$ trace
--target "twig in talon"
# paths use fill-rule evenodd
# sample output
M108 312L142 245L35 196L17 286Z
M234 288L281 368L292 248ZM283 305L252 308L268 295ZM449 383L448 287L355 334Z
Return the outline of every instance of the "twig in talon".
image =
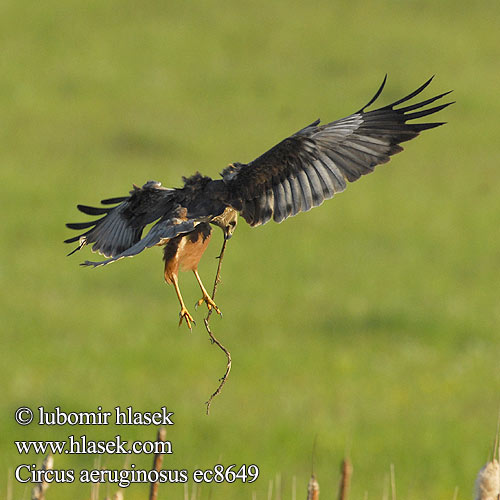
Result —
M207 319L204 320L207 331L208 331L213 343L216 343L219 348L226 354L227 360L226 372L220 380L219 378L219 385L214 393L210 397L206 403L207 407L206 414L209 415L210 408L212 401L221 391L223 387L226 382L230 372L232 363L230 352L214 337L209 327L209 324Z
M226 382L230 372L232 362L230 353L218 340L213 334L210 329L209 322L213 309L209 309L207 316L204 320L204 323L212 344L216 344L225 354L227 359L226 371L223 377L219 381L219 385L215 391L206 402L206 414L209 414L211 404L213 399L221 392L222 388ZM221 251L218 257L219 261L215 279L211 298L214 300L218 285L220 282L220 275L222 262L227 242L227 239L224 239Z

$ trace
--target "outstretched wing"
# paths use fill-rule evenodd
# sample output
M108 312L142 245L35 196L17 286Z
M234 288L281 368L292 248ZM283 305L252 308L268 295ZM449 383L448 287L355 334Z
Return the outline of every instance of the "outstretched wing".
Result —
M183 220L175 216L161 219L150 229L146 236L138 241L130 247L108 259L99 262L86 261L81 264L83 266L99 267L121 259L125 257L131 257L136 255L146 249L161 244L174 237L180 234L184 234L193 231L198 222L193 219ZM181 215L183 211L180 207L177 211Z
M89 230L75 237L67 239L65 243L79 242L79 246L68 255L88 245L93 244L92 251L97 252L109 258L103 261L97 262L85 261L82 265L98 267L126 257L135 255L150 247L159 244L180 234L192 231L198 222L198 218L188 218L186 210L178 202L176 194L179 190L162 188L159 182L150 181L141 188L135 186L129 197L114 198L101 201L103 205L119 204L112 207L91 207L83 205L78 205L78 209L82 212L89 215L104 215L104 217L92 221L81 223L70 223L66 224L69 228L79 230L90 228ZM158 220L145 237L141 238L145 226Z
M65 224L68 228L77 230L88 229L88 231L72 238L67 239L64 243L72 243L78 241L79 245L71 254L87 245L93 244L92 251L108 257L114 257L133 246L140 241L144 227L168 213L173 207L173 190L162 188L160 183L151 180L141 188L135 186L129 197L113 198L101 201L103 205L119 204L112 207L92 207L84 205L76 206L80 211L86 214L96 216L105 215L99 219L87 222Z
M264 224L273 218L277 223L302 211L307 211L345 189L347 181L352 182L373 171L375 166L389 161L390 156L403 150L399 143L415 138L421 131L442 125L445 122L423 123L410 123L406 122L440 111L452 102L413 112L445 96L447 92L415 104L395 109L399 105L421 93L431 82L432 78L409 95L391 104L372 111L365 111L379 96L386 82L387 75L375 96L359 111L345 118L320 126L318 120L284 140L250 163L230 165L221 173L230 197L229 203L253 226Z

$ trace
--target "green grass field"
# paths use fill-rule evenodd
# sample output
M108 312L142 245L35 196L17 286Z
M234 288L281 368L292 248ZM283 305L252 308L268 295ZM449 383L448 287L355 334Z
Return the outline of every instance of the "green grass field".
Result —
M258 464L261 476L253 485L201 485L201 499L267 499L268 482L280 474L284 498L291 498L292 478L297 477L297 498L304 498L316 439L314 466L324 499L336 495L339 464L347 449L355 466L351 498L381 498L391 462L394 466L399 499L451 499L456 485L461 498L470 498L475 475L490 452L500 404L500 282L499 61L500 4L496 2L390 0L378 2L194 2L35 2L5 0L0 7L0 195L4 206L0 251L2 314L2 361L0 365L0 497L5 497L9 481L16 498L30 498L30 487L8 479L19 464L41 463L42 455L18 456L13 441L60 439L85 433L89 439L154 439L155 427L21 427L13 421L18 406L59 406L68 411L111 410L118 405L151 412L165 405L175 413L175 425L167 430L175 452L164 460L164 468L193 470L221 464ZM74 234L63 223L82 220L74 205L125 194L132 186L155 178L167 186L181 186L181 176L199 171L215 177L229 162L251 160L288 135L316 119L331 121L359 109L374 94L386 72L390 78L379 102L383 105L412 91L433 74L437 75L425 97L453 89L456 104L438 115L449 124L406 144L404 152L323 206L282 223L251 229L242 222L227 249L217 301L225 317L211 319L213 331L233 353L231 377L207 418L204 404L225 369L225 356L209 342L198 310L193 333L177 328L178 305L173 288L163 284L161 249L92 272L77 265L92 255L88 250L68 258L63 240ZM151 467L152 456L124 456L55 455L56 469ZM51 485L46 500L90 498L89 484ZM222 237L217 232L199 270L209 286L213 280ZM180 283L188 306L200 297L194 277L183 273ZM147 499L148 485L132 485L124 491L125 500ZM183 498L183 485L161 485L159 498ZM100 499L117 487L101 485Z

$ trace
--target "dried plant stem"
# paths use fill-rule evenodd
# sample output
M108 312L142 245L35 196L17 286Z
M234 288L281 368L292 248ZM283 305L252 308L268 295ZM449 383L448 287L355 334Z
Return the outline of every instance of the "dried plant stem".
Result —
M197 485L195 482L192 487L191 498L191 500L196 500L197 496Z
M340 500L348 500L350 485L350 481L353 470L352 464L348 458L343 460L341 467L341 481L340 479L338 498Z
M319 496L320 492L319 484L313 472L309 481L308 486L307 493L308 491L307 500L319 500Z
M388 494L389 486L389 477L386 473L384 476L384 477L382 500L388 500L389 496L388 498L389 492Z
M392 500L396 500L396 492L395 473L394 464L391 464L390 466L390 470L391 486Z
M268 489L268 493L267 500L272 500L273 494L273 479L269 480Z
M50 484L44 481L40 483L36 483L32 490L31 496L32 500L45 500L45 492L49 485ZM45 471L53 469L53 456L49 453L45 458L42 463L41 470Z
M12 479L13 475L12 472L12 468L10 468L8 469L7 488L7 494L6 499L8 500L12 500L13 496L12 484L13 480Z
M153 469L158 472L161 470L163 459L163 453L157 453L154 458ZM159 481L151 483L150 491L149 500L157 500ZM165 442L166 438L166 427L160 427L157 434L157 441Z
M275 478L275 482L276 488L275 486L276 494L276 500L281 500L281 474L279 473L277 473Z
M492 456L492 460L495 460L500 461L500 445L499 441L500 437L500 411L499 411L497 423L497 427L493 449Z
M206 414L209 414L212 401L221 391L228 378L231 368L232 361L230 352L225 347L214 335L211 330L209 324L209 320L213 309L209 309L207 316L204 320L204 324L212 343L216 344L225 354L227 359L226 371L220 381L219 385L215 391L206 402ZM214 300L216 295L217 287L220 282L220 275L223 257L224 255L227 242L225 238L224 240L221 251L218 257L218 265L212 293L212 299Z

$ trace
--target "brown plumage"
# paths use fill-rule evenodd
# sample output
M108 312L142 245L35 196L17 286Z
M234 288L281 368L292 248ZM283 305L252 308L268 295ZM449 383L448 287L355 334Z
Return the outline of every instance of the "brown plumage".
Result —
M79 245L72 253L92 243L92 249L108 258L99 262L86 261L81 265L98 267L126 257L133 256L152 246L164 246L165 280L174 285L181 306L180 323L184 320L190 328L193 318L186 309L180 291L177 277L179 269L193 271L203 294L198 304L204 303L221 313L206 291L197 272L198 264L210 240L211 224L219 226L223 230L225 238L230 238L236 226L238 211L251 226L263 225L272 218L277 222L320 205L325 200L344 190L347 184L373 171L376 165L386 163L393 154L403 151L400 143L415 138L421 131L440 126L443 122L421 123L406 122L435 113L452 103L447 103L425 109L421 109L448 94L447 92L414 104L396 108L420 93L429 85L432 79L407 96L391 104L372 111L365 111L379 96L386 82L386 77L375 96L361 109L345 118L323 125L318 120L284 140L248 164L233 163L221 172L222 179L214 180L198 173L184 180L184 187L175 189L164 188L157 181L149 181L140 188L135 185L129 196L104 200L100 208L78 205L79 210L89 215L103 217L89 222L66 224L69 228L78 230L89 229L81 235L68 239L66 243L79 241ZM142 236L144 228L155 221L147 235Z
M204 287L198 272L198 264L209 243L211 236L211 228L208 223L202 222L196 226L192 232L185 234L181 234L170 240L165 244L164 253L165 268L164 273L165 281L169 284L173 284L181 306L180 317L180 324L184 318L189 328L191 328L191 322L195 322L185 306L178 283L178 277L179 267L184 271L193 271L202 292L202 298L198 301L197 305L201 305L204 301L209 309L213 307L220 315L220 311Z

